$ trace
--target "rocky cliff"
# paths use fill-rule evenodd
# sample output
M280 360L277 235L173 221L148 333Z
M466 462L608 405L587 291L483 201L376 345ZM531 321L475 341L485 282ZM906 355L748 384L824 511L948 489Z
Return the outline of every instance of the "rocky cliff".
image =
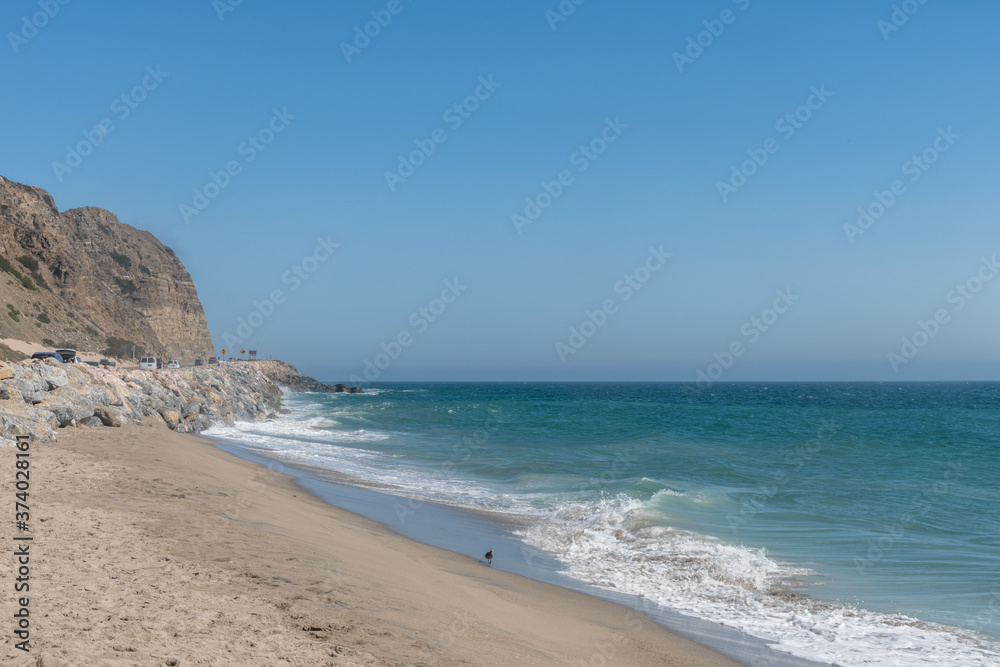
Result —
M187 361L215 355L206 320L191 277L174 253L149 233L119 222L115 215L103 209L88 207L59 212L51 196L46 191L0 178L0 337L13 338L39 343L39 349L63 346L98 351L117 346L120 356L130 356L131 343L150 354Z

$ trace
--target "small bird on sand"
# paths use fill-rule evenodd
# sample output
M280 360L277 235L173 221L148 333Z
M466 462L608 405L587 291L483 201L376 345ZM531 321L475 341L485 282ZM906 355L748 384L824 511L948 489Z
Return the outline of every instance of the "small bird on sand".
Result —
M487 559L489 565L491 566L493 557L494 557L494 550L492 549L486 553L484 557Z

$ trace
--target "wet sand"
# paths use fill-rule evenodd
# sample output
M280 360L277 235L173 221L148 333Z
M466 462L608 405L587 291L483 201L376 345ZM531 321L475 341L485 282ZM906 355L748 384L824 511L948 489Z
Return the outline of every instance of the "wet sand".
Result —
M736 665L732 660L666 630L633 610L574 591L489 568L479 560L412 541L379 524L331 506L310 495L288 477L218 449L208 441L157 427L60 429L58 444L32 444L30 514L31 547L30 654L14 648L14 556L0 559L2 664L39 667L90 665L355 665L405 664L546 665L551 664ZM10 515L0 522L6 553L13 552L14 448L0 448L0 478Z

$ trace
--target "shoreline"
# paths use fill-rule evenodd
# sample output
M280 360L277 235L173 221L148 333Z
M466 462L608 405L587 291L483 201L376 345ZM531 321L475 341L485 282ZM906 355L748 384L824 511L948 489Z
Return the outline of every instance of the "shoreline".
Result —
M220 449L240 458L271 468L277 467L282 473L291 477L298 486L325 503L369 520L403 538L462 556L474 551L470 543L499 546L493 567L520 577L584 594L591 598L608 601L644 615L673 634L686 638L744 664L765 665L769 667L822 667L830 665L770 649L766 641L735 628L684 614L669 608L610 589L601 588L562 574L563 566L553 555L528 546L513 532L527 525L502 513L427 500L417 500L388 492L390 485L368 485L362 480L341 472L320 467L284 462L257 453L239 441L202 435ZM437 530L440 525L450 525L453 529L444 535Z
M5 633L5 665L130 664L231 665L438 664L563 664L615 659L627 664L733 665L737 663L697 643L674 634L635 611L577 592L490 568L470 558L408 539L377 523L328 504L306 492L292 478L223 451L210 440L172 432L161 425L62 430L57 444L32 443L34 549L30 654L14 649L11 633ZM2 447L4 469L13 470L15 448ZM0 586L12 591L11 567L1 567ZM6 595L0 613L13 619L14 600Z

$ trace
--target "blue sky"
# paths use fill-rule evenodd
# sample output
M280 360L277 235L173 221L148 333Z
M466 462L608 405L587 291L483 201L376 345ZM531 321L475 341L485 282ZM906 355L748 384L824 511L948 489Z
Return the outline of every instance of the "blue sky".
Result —
M998 59L998 5L985 1L770 3L753 0L677 3L384 1L345 3L185 0L168 3L98 3L9 0L0 11L2 83L0 175L49 190L60 209L100 205L173 247L195 279L217 349L239 345L287 360L324 379L421 380L674 380L700 382L758 379L999 379L1000 285L992 259L997 252ZM859 207L875 214L858 227Z

